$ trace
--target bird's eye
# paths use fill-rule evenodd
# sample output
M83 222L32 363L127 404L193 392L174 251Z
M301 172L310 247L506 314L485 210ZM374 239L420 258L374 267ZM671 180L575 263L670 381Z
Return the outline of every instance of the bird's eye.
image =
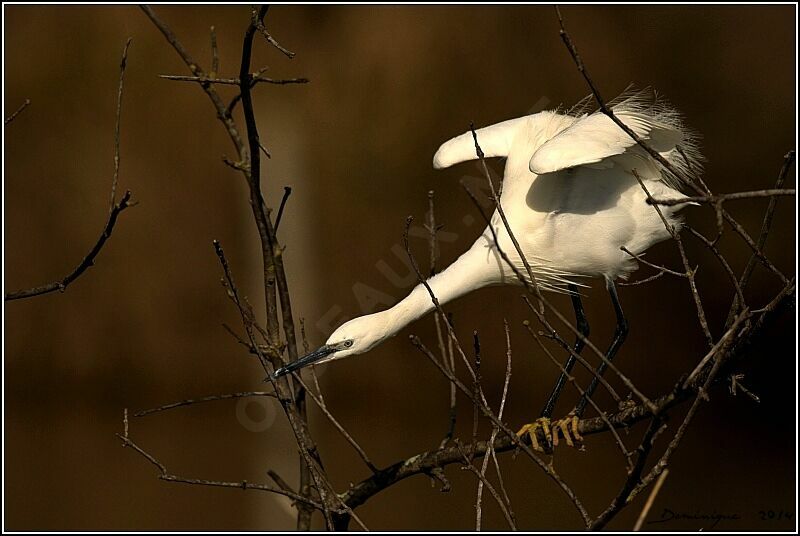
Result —
M353 345L353 341L352 340L348 340L344 342L344 346L347 347L351 347Z

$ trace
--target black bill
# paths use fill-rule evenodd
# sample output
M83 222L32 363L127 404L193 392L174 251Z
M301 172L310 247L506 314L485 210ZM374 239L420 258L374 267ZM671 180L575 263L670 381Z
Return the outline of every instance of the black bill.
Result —
M274 371L270 378L275 379L311 364L317 362L331 354L337 349L328 345L324 345L318 349L304 356L289 364Z

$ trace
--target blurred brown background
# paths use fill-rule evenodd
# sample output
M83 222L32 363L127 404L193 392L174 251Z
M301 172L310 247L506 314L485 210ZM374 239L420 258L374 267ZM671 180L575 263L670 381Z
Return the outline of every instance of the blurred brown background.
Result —
M65 293L4 304L5 528L13 530L154 529L293 529L295 521L288 499L267 494L159 482L152 467L116 439L124 407L137 410L184 398L262 388L260 368L221 327L222 322L239 327L237 312L224 296L211 240L221 240L241 287L255 305L260 303L258 245L242 177L221 163L221 155L234 153L205 96L195 85L158 79L158 73L187 73L179 58L137 7L4 6L4 11L5 117L29 97L33 104L5 129L4 282L7 291L52 281L68 272L95 241L105 219L113 164L113 129L119 57L126 38L132 36L123 107L121 189L131 188L139 205L123 214L98 263ZM273 206L287 184L294 188L280 231L297 315L307 318L311 345L325 341L324 323L335 325L362 312L353 285L399 299L408 290L391 282L381 261L402 277L408 273L397 251L406 215L424 218L428 189L437 191L438 218L457 239L442 245L442 264L452 262L480 232L462 219L476 214L457 179L479 173L472 163L434 173L430 159L440 143L466 129L471 119L481 126L581 98L588 92L559 38L554 11L547 7L277 7L270 9L266 26L297 58L289 60L259 40L253 66L269 65L272 77L308 76L309 86L257 87L256 107L263 138L274 156L265 165L265 188ZM772 187L786 150L794 148L795 7L564 7L569 29L603 94L610 98L631 83L654 87L668 97L704 137L708 184L722 192ZM787 530L795 520L762 521L759 510L795 514L795 333L793 311L776 324L747 364L745 384L761 397L760 405L720 389L700 412L677 454L649 519L659 519L664 509L690 514L737 514L737 521L685 521L646 525L651 530ZM328 405L381 467L438 444L446 428L448 390L444 379L406 340L411 332L434 344L430 316L367 355L321 369ZM268 468L297 483L297 453L283 415L270 404L223 401L132 420L132 436L177 475L265 483ZM618 362L646 394L659 395L702 356L704 346L685 282L666 278L620 291L632 328ZM465 341L474 328L483 336L486 395L497 401L505 365L501 318L510 322L515 356L507 418L512 427L535 418L558 372L520 327L527 314L518 288L492 288L465 297L450 306ZM471 529L474 525L475 477L453 466L446 471L455 489L442 494L424 477L411 478L372 499L357 512L372 529ZM223 76L235 76L249 7L155 7L206 70L210 62L209 26L216 25ZM501 456L521 529L580 529L580 520L565 497L526 457ZM564 448L557 451L555 465L596 515L624 480L624 466L609 436L594 436L583 454ZM332 479L341 491L369 473L324 417L312 409L312 425ZM712 328L718 334L732 294L716 261L689 240ZM766 252L786 274L795 274L795 199L783 199ZM610 305L598 284L585 301L596 344L605 345L613 329ZM766 201L741 201L727 207L755 235ZM722 247L739 272L750 253L728 232ZM760 270L749 294L757 307L778 287ZM648 254L653 262L679 265L673 244L660 244ZM504 519L487 494L484 529L504 529ZM610 525L622 530L631 528L642 505L641 499ZM694 209L687 218L700 229L713 233L713 217ZM458 434L469 439L471 410L461 401ZM567 387L558 414L567 412L576 397ZM420 260L427 258L424 240L412 239Z

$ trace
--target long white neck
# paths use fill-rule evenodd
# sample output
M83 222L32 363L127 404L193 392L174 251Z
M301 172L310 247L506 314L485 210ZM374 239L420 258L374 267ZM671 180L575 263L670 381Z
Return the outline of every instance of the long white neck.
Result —
M477 289L500 281L500 267L495 254L487 248L488 244L482 236L473 246L446 269L426 281L441 306L465 294ZM405 298L389 309L376 314L385 316L386 324L386 338L391 337L408 324L432 311L435 307L430 293L423 284L418 284Z

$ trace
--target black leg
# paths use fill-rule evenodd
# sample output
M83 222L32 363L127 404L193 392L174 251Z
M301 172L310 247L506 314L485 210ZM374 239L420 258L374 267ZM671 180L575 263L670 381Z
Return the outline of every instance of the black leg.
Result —
M564 367L565 371L560 375L554 388L541 413L541 418L549 418L552 416L556 403L567 380L567 375L573 368L577 360L574 354L570 354L568 359ZM568 288L572 294L572 303L575 313L577 330L582 334L584 338L589 337L589 326L576 285L570 284ZM574 348L575 354L580 354L585 345L581 337L576 337Z
M613 341L606 354L606 358L609 363L613 359L626 338L628 333L628 323L624 316L614 283L608 279L606 285L615 311L617 323ZM608 366L605 360L597 367L597 375L592 380L589 386L573 411L576 416L581 417L585 409L589 399L596 389L599 383L598 376L602 376Z

